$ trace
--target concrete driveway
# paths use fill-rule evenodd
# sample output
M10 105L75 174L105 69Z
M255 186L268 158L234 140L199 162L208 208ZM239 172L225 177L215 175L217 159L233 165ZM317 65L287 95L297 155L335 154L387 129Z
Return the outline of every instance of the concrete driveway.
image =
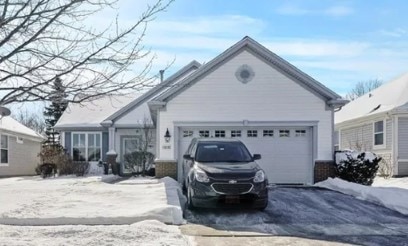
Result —
M408 245L408 217L397 212L375 204L359 200L353 197L329 190L314 188L279 188L271 188L269 195L269 204L266 210L262 212L249 210L242 210L238 209L234 211L212 210L185 211L185 219L190 223L180 228L184 234L192 236L198 245L268 245L272 244L289 245L328 245L346 244L369 245Z

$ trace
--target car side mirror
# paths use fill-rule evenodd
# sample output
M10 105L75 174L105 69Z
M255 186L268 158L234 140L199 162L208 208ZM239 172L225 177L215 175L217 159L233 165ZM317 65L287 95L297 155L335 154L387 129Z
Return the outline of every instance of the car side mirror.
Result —
M261 159L261 154L254 154L253 156L253 160L257 160Z
M189 160L193 160L193 157L189 154L184 154L183 157L183 159Z

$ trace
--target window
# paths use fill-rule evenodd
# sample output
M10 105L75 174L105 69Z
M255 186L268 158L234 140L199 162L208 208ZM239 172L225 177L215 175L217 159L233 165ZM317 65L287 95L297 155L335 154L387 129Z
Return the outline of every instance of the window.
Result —
M306 130L295 130L295 137L302 137L306 136Z
M88 134L88 156L88 161L99 161L101 158L101 135L99 134Z
M100 161L101 157L102 142L100 133L72 133L72 155L74 161Z
M290 135L290 130L279 130L279 137L289 137Z
M272 130L263 130L263 137L273 137L274 135L274 131Z
M258 133L258 131L256 130L247 130L247 137L257 137Z
M191 130L186 130L184 131L183 132L183 137L192 137L193 135L193 131Z
M8 164L8 136L6 135L1 135L1 144L0 149L1 154L0 152L1 157L0 160L0 164Z
M231 130L231 137L241 137L241 130Z
M215 130L215 137L223 137L221 138L225 137L225 130Z
M384 145L384 121L378 121L374 123L374 145L377 146Z
M200 130L199 133L199 137L209 137L209 130Z

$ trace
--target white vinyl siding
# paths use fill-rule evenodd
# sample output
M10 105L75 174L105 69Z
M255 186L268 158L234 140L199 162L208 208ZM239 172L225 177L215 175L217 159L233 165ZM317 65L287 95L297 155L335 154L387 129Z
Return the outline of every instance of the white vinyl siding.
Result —
M399 117L398 120L398 147L397 151L398 161L398 175L408 175L408 117Z
M175 122L240 122L243 126L247 121L249 126L254 122L318 122L316 135L317 139L316 144L317 160L333 160L332 145L332 111L327 109L326 101L307 89L250 52L242 51L211 72L170 100L166 105L165 110L160 110L158 117L158 135L164 136L166 129L175 129ZM243 64L247 64L254 70L255 76L250 82L243 84L235 78L235 71ZM167 149L160 148L159 159L168 160L177 159L177 148ZM172 138L172 145L176 145L177 138ZM258 135L262 136L262 130ZM205 101L205 107L202 106ZM243 135L247 135L245 131Z
M0 163L0 177L7 176L33 175L35 175L35 169L39 162L40 164L40 158L37 156L41 149L41 141L34 141L30 139L23 137L23 143L18 143L16 138L21 136L1 134L0 135L7 136L7 143L7 148L3 148L3 154L5 153L4 149L7 149L7 164L3 163ZM5 147L4 142L6 139L5 137L3 137L3 147Z

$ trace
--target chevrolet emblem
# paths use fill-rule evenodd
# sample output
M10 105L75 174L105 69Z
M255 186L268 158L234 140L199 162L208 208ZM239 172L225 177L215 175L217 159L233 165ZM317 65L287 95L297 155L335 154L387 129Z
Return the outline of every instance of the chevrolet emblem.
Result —
M227 183L232 184L236 184L238 182L235 180L229 180L229 182Z

